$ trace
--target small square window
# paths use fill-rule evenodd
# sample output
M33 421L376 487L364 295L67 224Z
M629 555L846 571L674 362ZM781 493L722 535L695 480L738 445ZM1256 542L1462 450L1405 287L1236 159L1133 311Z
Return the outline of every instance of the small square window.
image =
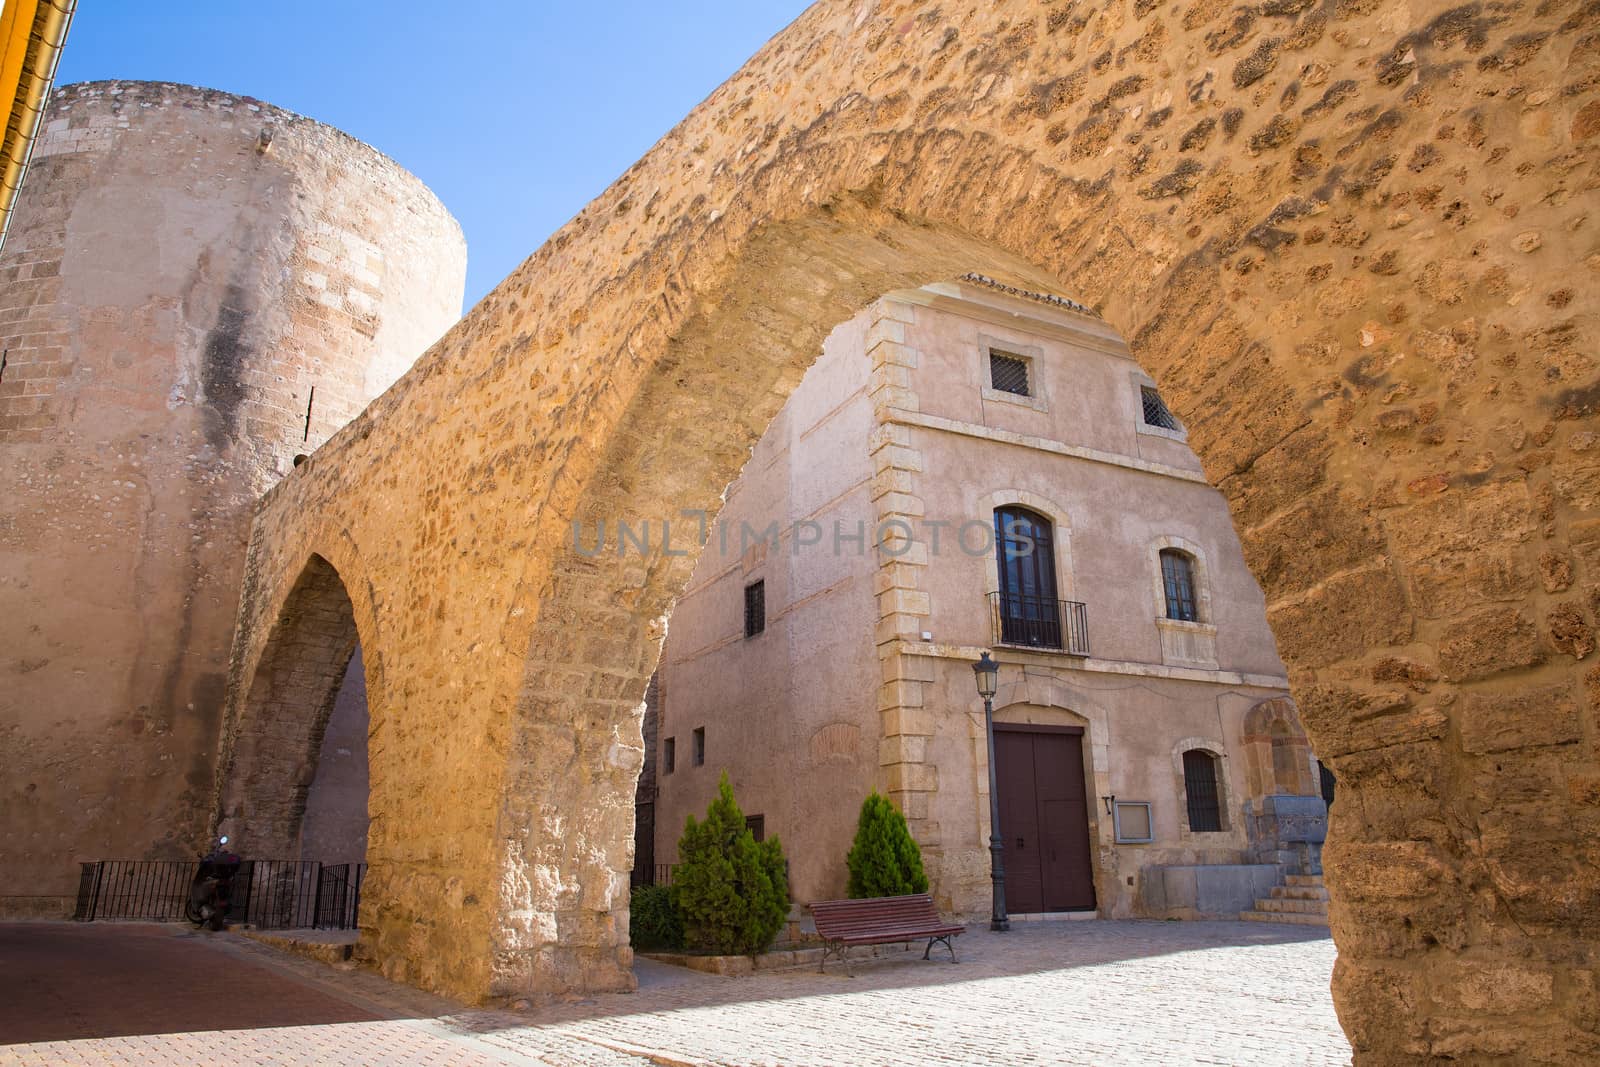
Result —
M694 729L692 736L693 740L692 758L694 766L702 766L705 761L705 727Z
M993 389L1025 397L1033 395L1030 388L1028 362L1025 358L1000 351L990 349L990 381Z
M755 636L763 632L765 627L765 614L764 581L759 580L745 587L745 608L744 633L747 638Z
M748 815L745 819L746 827L751 833L755 841L760 842L764 840L764 816L760 814Z
M1178 431L1181 427L1164 402L1156 389L1146 386L1141 388L1142 413L1145 424L1164 429Z
M664 774L672 774L675 769L675 738L669 737L663 741L662 762Z
M1153 824L1150 804L1146 802L1115 801L1113 805L1114 826L1116 841L1120 843L1148 843L1153 841Z

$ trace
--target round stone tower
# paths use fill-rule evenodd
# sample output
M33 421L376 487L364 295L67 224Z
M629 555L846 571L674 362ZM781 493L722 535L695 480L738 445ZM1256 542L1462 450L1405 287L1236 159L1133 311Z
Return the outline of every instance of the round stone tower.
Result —
M0 914L59 914L73 903L79 860L187 857L204 826L251 509L261 494L393 382L461 313L466 253L460 226L420 181L374 149L330 127L248 98L170 83L101 82L67 86L54 92L0 264L0 742L8 766L0 787Z

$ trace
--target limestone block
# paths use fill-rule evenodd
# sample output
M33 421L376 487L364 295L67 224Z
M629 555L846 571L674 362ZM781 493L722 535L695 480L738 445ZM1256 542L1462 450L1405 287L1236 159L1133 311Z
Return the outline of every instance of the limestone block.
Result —
M1440 666L1446 678L1458 681L1484 677L1498 672L1533 666L1543 662L1546 654L1533 623L1524 613L1514 608L1484 610L1445 626L1438 643Z
M1569 744L1582 738L1577 704L1569 685L1555 685L1521 689L1505 693L1466 693L1458 703L1454 713L1461 733L1462 745L1467 752L1481 754L1548 745Z

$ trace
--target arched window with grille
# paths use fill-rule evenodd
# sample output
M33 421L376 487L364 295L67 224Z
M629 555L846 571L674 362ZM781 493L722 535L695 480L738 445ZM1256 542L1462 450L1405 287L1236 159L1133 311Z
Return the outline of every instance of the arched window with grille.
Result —
M1200 621L1196 593L1194 560L1190 555L1177 549L1165 548L1159 554L1167 618L1179 621L1195 622Z
M1222 822L1217 757L1204 749L1189 749L1182 756L1189 828L1191 832L1219 832L1223 830Z
M1001 639L1006 644L1056 648L1062 648L1062 628L1056 581L1054 540L1051 520L1031 510L1017 506L996 508L994 515L998 577L998 605Z

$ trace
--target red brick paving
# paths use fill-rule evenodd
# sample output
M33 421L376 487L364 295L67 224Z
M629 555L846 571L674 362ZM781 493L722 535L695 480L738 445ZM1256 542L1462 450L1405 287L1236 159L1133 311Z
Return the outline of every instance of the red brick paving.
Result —
M184 1032L198 1028L233 1030L374 1020L380 1016L307 987L211 944L215 935L169 925L20 923L0 925L0 1044Z

